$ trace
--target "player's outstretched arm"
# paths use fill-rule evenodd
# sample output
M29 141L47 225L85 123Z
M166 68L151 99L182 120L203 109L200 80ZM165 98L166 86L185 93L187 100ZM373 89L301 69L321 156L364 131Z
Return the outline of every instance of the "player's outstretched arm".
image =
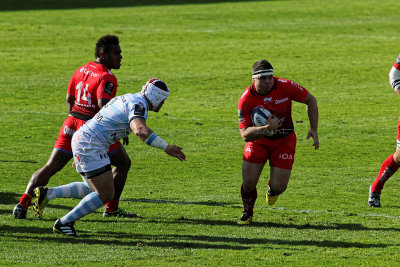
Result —
M186 159L186 155L182 152L182 148L178 146L169 144L166 149L165 152L169 155L175 157L181 161L184 161Z
M311 137L312 137L314 141L313 145L317 151L318 147L319 149L318 129L318 115L319 117L318 111L318 107L317 102L314 96L309 93L308 94L304 103L307 105L308 115L310 123L310 129L307 136L307 140Z
M155 133L146 125L146 120L139 118L137 118L131 121L130 126L135 135L144 142L148 145L158 148L164 151L169 155L175 157L181 161L184 161L186 158L185 154L182 152L182 148L178 146L174 145L170 145Z

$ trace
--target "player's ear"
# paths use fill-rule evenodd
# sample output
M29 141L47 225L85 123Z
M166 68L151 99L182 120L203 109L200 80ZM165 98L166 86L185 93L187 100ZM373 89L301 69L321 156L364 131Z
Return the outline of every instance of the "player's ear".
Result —
M104 50L101 50L100 53L100 58L105 59L106 58L106 54Z

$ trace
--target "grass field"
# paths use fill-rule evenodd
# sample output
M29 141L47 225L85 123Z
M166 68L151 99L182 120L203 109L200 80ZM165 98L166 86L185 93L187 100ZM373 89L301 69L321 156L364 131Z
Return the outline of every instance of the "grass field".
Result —
M332 266L391 266L400 265L400 234L399 173L388 181L382 195L382 209L372 209L367 206L368 187L373 181L383 160L395 151L398 99L388 83L387 75L398 53L398 0L374 0L352 1L337 0L271 1L150 1L97 1L97 6L90 1L2 1L0 11L0 56L2 63L0 85L0 265L154 266ZM171 95L159 114L150 114L147 124L168 142L183 146L188 160L183 163L166 156L163 152L145 145L133 136L127 150L133 162L120 206L139 214L137 219L106 219L101 217L101 210L78 221L76 227L81 238L70 238L53 234L51 228L54 222L77 204L78 200L55 200L46 208L43 220L36 220L29 209L28 220L15 220L11 213L32 174L47 161L60 127L66 115L65 96L69 79L76 68L93 59L95 42L99 36L109 33L119 35L124 56L121 69L114 71L119 81L118 94L139 91L148 78L157 77L166 81L171 89ZM293 80L307 88L318 100L320 115L319 126L320 150L314 152L311 140L305 140L309 125L305 106L297 103L292 107L298 141L296 159L288 189L272 207L266 205L264 197L269 171L267 167L258 185L259 198L256 203L254 222L251 226L237 227L236 220L241 216L241 161L244 144L237 128L237 100L251 81L251 65L255 60L267 58L274 66L276 76ZM68 166L50 180L50 187L81 180L75 170Z

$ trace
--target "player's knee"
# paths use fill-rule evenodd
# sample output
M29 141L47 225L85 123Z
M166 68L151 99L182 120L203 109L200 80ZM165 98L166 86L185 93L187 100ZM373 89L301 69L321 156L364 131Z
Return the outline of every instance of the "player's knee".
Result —
M255 189L257 184L255 183L249 182L245 182L244 180L243 185L243 190L246 192L251 192Z
M114 190L109 190L105 192L101 192L99 195L99 196L103 203L107 203L111 201L114 198L115 192Z
M394 162L398 165L400 165L400 151L396 151L396 153L394 153L393 158Z

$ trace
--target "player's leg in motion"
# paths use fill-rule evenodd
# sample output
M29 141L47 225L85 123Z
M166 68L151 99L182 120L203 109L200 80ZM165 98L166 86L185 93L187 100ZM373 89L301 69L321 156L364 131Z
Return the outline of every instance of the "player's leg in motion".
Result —
M274 205L279 195L283 193L286 189L288 184L291 173L291 170L274 167L272 165L270 173L271 177L268 183L268 188L269 186L266 196L266 201L268 205Z
M137 217L137 215L129 212L123 209L119 208L119 202L126 180L131 164L131 161L124 147L121 145L109 153L111 164L115 166L112 171L114 182L115 193L114 197L111 201L106 204L106 208L103 214L104 217Z
M77 206L64 216L56 221L52 230L56 233L60 233L62 234L76 236L74 225L75 221L95 211L106 203L113 199L115 191L114 190L114 183L111 170L110 170L95 177L87 179L96 192L93 192L84 197Z
M243 213L240 219L237 223L241 225L249 224L252 222L254 205L257 198L257 191L256 187L260 176L262 171L265 164L253 163L243 160L242 165L242 176L243 182L241 188L241 194L243 205Z
M369 189L369 194L368 205L371 207L381 207L380 200L381 192L386 182L398 169L400 165L400 151L398 147L395 153L389 156L382 164L379 172L377 177L374 182ZM399 148L399 141L398 146Z
M31 205L32 197L34 194L34 189L39 186L43 186L47 185L51 177L63 168L69 161L72 157L72 153L70 154L61 150L54 148L46 165L44 166L33 174L26 188L25 192L22 196L18 204L14 207L13 214L15 218L21 219L26 218L26 214L29 207Z
M49 201L58 198L72 198L81 199L87 195L91 192L88 186L83 182L74 182L69 184L60 186L59 187L49 188L41 186L34 189L36 198L33 207L36 216L40 219L42 218L43 211Z

